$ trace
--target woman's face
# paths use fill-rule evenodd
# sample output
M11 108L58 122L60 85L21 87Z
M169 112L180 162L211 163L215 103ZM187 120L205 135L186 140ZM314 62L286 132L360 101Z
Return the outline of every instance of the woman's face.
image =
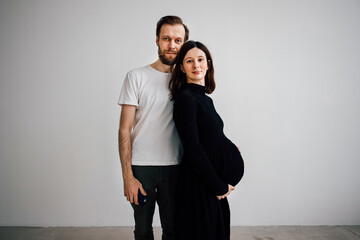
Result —
M183 61L183 65L181 65L181 70L186 74L188 83L194 83L199 84L205 86L205 76L208 69L208 62L206 56L206 54L200 49L195 47L195 48L190 49L186 54Z

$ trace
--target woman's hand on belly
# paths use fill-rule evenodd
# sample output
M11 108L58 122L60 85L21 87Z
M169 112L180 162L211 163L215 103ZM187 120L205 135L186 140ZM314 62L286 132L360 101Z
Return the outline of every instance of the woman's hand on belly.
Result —
M229 195L234 189L235 191L235 187L229 184L228 185L228 192L225 194L220 196L216 196L218 199L219 200L223 199Z

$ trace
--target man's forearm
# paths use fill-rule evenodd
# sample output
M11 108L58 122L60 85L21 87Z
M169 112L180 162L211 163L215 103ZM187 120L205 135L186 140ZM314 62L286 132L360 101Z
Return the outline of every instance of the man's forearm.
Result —
M120 160L122 168L123 179L126 179L130 177L133 177L132 168L131 169L132 164L131 159L131 131L119 129L118 139Z

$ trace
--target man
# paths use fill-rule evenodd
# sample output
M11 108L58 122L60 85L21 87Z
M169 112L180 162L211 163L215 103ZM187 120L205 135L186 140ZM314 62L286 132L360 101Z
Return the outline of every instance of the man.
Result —
M154 211L156 201L159 207L160 218L163 231L162 240L173 239L174 225L173 221L175 190L179 160L181 153L181 144L172 117L173 105L169 98L168 85L177 54L184 42L188 40L189 31L180 18L175 16L165 16L158 21L156 31L156 40L159 58L152 64L130 71L125 78L118 103L122 106L119 131L119 149L124 185L124 194L134 209L135 227L134 235L136 240L149 239L154 239L152 225ZM147 203L139 205L139 192L147 198Z

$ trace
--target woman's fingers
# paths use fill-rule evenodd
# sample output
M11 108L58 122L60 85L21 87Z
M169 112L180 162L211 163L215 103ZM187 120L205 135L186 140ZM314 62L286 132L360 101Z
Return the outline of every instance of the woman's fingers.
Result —
M229 184L228 185L228 192L223 195L219 196L216 196L218 199L219 200L223 199L229 195L234 189L235 191L235 187Z

